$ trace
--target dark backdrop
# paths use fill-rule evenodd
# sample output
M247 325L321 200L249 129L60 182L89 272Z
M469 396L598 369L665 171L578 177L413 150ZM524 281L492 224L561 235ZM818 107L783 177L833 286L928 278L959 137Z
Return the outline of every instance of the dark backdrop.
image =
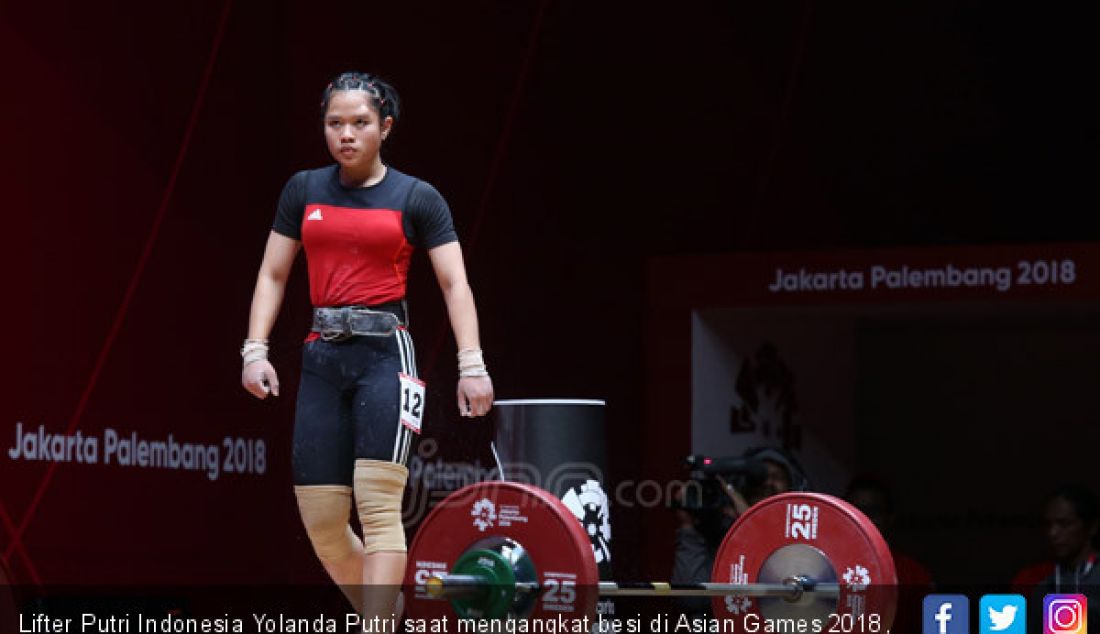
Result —
M0 57L4 79L0 113L0 182L5 196L6 386L0 418L5 445L15 423L93 430L109 425L196 434L273 435L272 466L265 480L234 480L204 493L218 513L204 515L174 493L172 475L161 473L119 482L117 472L5 463L0 471L0 543L15 574L49 580L168 578L294 578L313 565L296 526L285 464L292 400L255 404L235 384L252 285L280 186L295 171L327 162L317 118L320 90L333 74L350 68L378 72L398 86L404 113L384 155L393 165L433 182L451 203L480 309L483 342L500 398L566 396L607 398L614 478L646 478L647 465L637 461L642 408L645 263L649 257L757 250L1097 239L1093 175L1097 134L1095 6L1012 6L996 2L877 3L773 2L590 3L564 0L385 3L210 2L6 3L0 6ZM453 345L425 259L418 257L410 290L421 364L435 398L435 434L458 452L481 453L487 432L452 415ZM300 266L274 339L287 393L294 389L297 345L309 314ZM277 565L253 548L234 563L206 560L183 536L216 545L256 539L266 547L298 542ZM632 541L623 528L619 548L649 550L620 560L623 574L667 575L668 545ZM166 525L180 569L155 574L157 531ZM290 537L254 528L269 517Z

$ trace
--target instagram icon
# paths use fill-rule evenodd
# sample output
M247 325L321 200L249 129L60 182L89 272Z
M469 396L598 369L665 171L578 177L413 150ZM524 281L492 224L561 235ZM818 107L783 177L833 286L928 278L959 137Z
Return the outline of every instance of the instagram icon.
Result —
M1087 600L1085 596L1080 594L1049 594L1044 597L1043 610L1044 634L1087 634Z

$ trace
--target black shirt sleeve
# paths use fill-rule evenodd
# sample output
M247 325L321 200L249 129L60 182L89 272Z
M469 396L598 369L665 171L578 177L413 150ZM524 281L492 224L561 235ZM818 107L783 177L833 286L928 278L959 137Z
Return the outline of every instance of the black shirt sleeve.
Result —
M276 216L273 223L272 230L287 237L297 240L301 240L301 227L305 204L305 189L306 172L302 171L297 173L289 179L283 190L278 203Z
M416 246L428 249L458 240L450 210L442 196L434 187L423 181L418 181L411 190L404 218L404 228L410 242Z

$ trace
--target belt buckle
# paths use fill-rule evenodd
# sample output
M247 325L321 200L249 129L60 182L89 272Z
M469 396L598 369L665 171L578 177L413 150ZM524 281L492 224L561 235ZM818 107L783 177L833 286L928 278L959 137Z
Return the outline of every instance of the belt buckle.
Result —
M349 309L338 309L339 320L339 329L329 328L323 329L320 333L321 338L325 341L330 342L336 342L351 338L351 313Z

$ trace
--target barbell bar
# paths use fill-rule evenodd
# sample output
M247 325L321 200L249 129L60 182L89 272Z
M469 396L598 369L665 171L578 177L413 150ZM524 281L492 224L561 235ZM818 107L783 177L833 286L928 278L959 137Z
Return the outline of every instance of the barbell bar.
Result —
M840 593L840 583L817 583L805 577L791 577L781 583L675 583L658 581L650 582L616 582L602 581L597 584L598 594L602 596L628 596L635 597L658 596L684 596L723 597L730 595L753 597L778 597L793 601L799 600L806 594L819 594L830 597L837 597ZM445 574L430 576L425 585L427 593L433 597L448 597L469 596L481 589L495 586L492 580L484 576L473 574ZM534 582L517 582L512 586L516 592L538 592L544 589Z

